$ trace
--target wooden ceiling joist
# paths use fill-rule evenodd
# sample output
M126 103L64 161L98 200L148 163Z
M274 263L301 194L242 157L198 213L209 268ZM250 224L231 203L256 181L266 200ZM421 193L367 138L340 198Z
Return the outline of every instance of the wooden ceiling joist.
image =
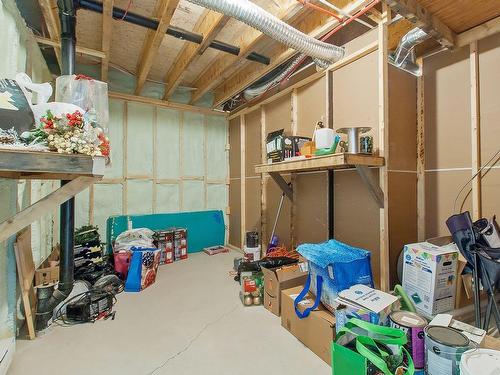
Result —
M81 45L77 44L75 50L76 48L76 53L96 57L103 59L105 58L106 54L102 51L97 50L81 46ZM38 36L35 36L35 40L40 44L42 44L54 47L56 51L60 51L60 47L61 47L60 41L58 41Z
M240 92L266 74L285 62L297 53L294 49L288 48L284 45L280 44L275 49L271 57L271 63L266 66L247 65L235 74L216 89L215 96L214 107L217 107L235 95ZM322 13L313 13L307 17L301 17L300 21L294 25L297 29L315 38L318 38L330 31L339 24L338 20L332 18ZM354 14L365 6L366 1L357 1L349 5L345 6L342 10L350 14Z
M456 42L457 47L460 47L468 45L474 41L479 40L494 34L500 32L500 16L495 18L473 28L469 30L463 32L457 35Z
M58 6L56 0L39 0L39 4L46 24L50 39L56 41L60 46L60 37L61 31L60 27L59 14ZM60 48L55 48L55 54L60 68L62 68L62 64L61 53Z
M202 44L190 43L186 43L165 76L164 80L165 84L165 91L164 100L168 100L180 83L182 75L193 61L199 54L203 53L202 48L208 47L208 46L222 28L227 22L229 18L219 13L209 10L210 11L205 11L193 31L195 33L202 34L204 38Z
M435 39L443 46L447 48L453 48L455 44L456 34L445 24L437 17L426 9L425 7L421 6L417 0L385 0L392 10L409 20L417 27L421 28Z
M110 50L112 35L112 24L113 20L112 15L114 3L114 0L103 0L102 30L102 36L101 47L105 55L101 63L101 80L106 82L108 79L108 72L110 57Z
M240 54L235 56L224 54L220 54L210 66L202 72L193 84L197 89L193 96L191 103L193 103L200 99L204 94L215 87L238 70L242 66L246 63L245 59L255 48L259 44L268 38L266 35L255 29L251 28L242 36L238 42L240 49ZM300 12L302 8L299 3L293 3L293 5L282 9L276 16L285 22L289 22L295 18ZM255 64L250 65L255 67Z
M135 90L135 94L137 95L141 93L154 60L165 35L167 29L170 24L171 19L177 7L179 0L159 0L155 15L159 22L158 27L155 31L149 30L144 43L141 54L142 58L139 63L137 69L137 82Z

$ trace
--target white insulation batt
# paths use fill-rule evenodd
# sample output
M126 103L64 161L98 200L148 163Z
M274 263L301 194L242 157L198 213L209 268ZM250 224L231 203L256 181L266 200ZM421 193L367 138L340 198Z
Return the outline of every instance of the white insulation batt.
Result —
M111 143L111 164L107 166L104 179L93 187L93 192L84 191L77 196L77 226L91 222L99 227L101 235L105 238L106 230L106 220L109 216L125 214L142 214L219 209L225 212L228 204L228 189L227 185L228 157L226 147L228 140L228 123L224 116L203 114L164 108L133 102L110 99L110 112L109 135Z

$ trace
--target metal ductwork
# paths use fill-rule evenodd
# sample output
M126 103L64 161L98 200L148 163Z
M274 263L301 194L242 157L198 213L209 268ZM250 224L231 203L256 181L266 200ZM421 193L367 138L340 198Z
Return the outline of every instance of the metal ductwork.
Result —
M415 57L415 52L414 50L416 46L431 37L425 32L419 28L414 28L404 35L400 41L397 48L393 53L389 55L389 63L416 76L422 76L421 68L416 64Z
M323 62L323 67L325 62L330 64L339 60L344 57L344 49L340 47L320 41L296 29L282 21L278 18L248 0L188 0L193 3L237 19L258 30L272 38L306 55Z
M68 297L73 289L74 274L74 199L73 197L60 206L60 250L59 281L57 289L50 288L39 288L37 293L38 297L38 303L36 315L36 331L42 331L48 326L49 322L52 318L54 308ZM76 12L73 4L73 0L58 0L59 13L61 24L61 45L62 75L70 75L74 73L75 62L76 28ZM63 185L70 181L61 181Z

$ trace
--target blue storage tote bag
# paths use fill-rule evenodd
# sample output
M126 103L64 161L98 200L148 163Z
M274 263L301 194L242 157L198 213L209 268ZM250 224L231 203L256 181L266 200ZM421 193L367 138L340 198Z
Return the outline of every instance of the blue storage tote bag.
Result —
M329 241L317 244L303 244L298 246L297 250L303 257L307 259L309 267L309 275L303 290L295 300L294 304L297 316L302 319L308 316L310 312L316 308L321 301L326 308L333 312L336 305L335 301L340 291L347 289L356 284L363 284L373 288L373 280L370 260L371 256L370 252L366 250L350 246L336 240L329 240ZM302 312L296 307L306 295L310 290L316 297L315 304Z
M138 292L146 288L155 282L157 272L160 259L160 249L152 248L140 248L132 247L131 250L132 254L128 272L125 284L125 292Z

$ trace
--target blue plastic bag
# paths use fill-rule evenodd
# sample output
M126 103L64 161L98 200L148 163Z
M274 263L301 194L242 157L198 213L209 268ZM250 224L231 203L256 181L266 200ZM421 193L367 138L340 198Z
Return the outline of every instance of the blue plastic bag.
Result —
M154 283L155 281L160 258L160 250L155 248L139 248L131 247L132 254L129 269L125 283L125 292L138 292Z
M310 312L316 308L321 301L326 308L333 312L336 305L335 301L340 291L347 289L356 284L363 284L373 288L373 279L370 259L371 255L369 251L362 249L350 246L336 240L329 240L329 241L317 244L303 244L298 246L297 250L302 256L308 260L309 270L309 275L303 290L295 300L294 304L297 316L302 319L308 316ZM313 306L301 312L297 307L301 300L306 296L309 291L316 295L316 300Z

